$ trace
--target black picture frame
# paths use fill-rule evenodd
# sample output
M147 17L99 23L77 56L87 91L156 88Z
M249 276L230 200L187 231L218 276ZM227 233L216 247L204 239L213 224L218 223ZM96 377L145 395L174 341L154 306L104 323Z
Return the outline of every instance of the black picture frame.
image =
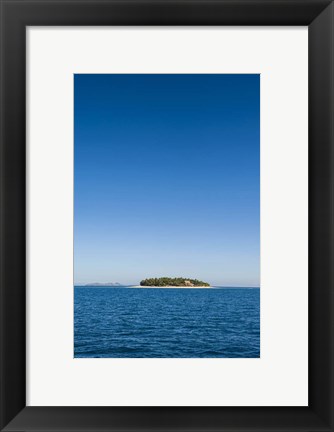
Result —
M316 432L333 431L333 370L334 336L333 319L334 315L333 290L333 175L334 171L333 148L333 47L333 2L326 0L159 0L154 1L132 0L1 0L1 154L0 158L1 224L0 240L1 254L1 359L0 426L2 431L138 431L146 430L173 431L309 431ZM26 82L26 26L99 26L103 25L146 25L291 26L308 26L309 32L309 407L32 407L26 406L26 314L25 310L26 252L25 184L26 180L26 107L25 102Z

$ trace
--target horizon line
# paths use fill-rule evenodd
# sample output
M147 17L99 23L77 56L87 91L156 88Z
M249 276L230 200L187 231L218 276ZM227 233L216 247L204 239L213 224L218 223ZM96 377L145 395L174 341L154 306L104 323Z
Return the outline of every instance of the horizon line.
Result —
M114 288L117 287L131 287L138 286L138 284L128 284L114 283L114 285L110 285L113 283L105 283L94 282L90 283L74 283L74 287L99 287L97 286ZM213 284L215 285L211 285L207 288L213 287L232 288L260 288L260 285L235 285L217 284Z

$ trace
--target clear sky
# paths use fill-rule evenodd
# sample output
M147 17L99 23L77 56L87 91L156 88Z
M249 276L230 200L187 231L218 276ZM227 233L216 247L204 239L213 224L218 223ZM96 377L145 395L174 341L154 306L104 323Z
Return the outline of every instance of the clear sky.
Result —
M74 258L75 284L82 284L92 282L119 282L125 284L138 284L142 278L162 276L198 278L214 285L239 286L259 286L260 256L260 75L111 75L79 75L74 76L75 166L74 173L75 191Z

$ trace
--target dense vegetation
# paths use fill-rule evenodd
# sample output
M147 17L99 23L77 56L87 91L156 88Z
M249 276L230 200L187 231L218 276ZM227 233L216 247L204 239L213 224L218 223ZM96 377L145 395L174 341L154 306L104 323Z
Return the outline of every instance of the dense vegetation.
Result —
M209 287L210 285L211 284L196 279L192 279L179 277L177 278L162 277L160 278L150 278L142 280L140 283L141 286L176 286L174 287L183 286L190 286L188 287L195 286L193 287L200 286L205 286Z

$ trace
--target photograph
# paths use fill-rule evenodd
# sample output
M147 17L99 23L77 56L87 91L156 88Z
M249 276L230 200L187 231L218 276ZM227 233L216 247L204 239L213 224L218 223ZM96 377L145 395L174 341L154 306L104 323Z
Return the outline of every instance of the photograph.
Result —
M74 74L74 338L73 357L79 358L260 358L260 74Z

